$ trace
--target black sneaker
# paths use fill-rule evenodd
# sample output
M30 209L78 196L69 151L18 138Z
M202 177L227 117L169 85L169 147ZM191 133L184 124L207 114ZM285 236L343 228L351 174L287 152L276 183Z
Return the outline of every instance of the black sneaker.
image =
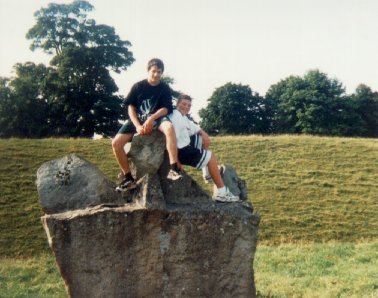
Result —
M136 188L137 186L136 182L132 179L125 178L116 188L116 191L119 192L123 192L132 190Z
M170 169L167 176L167 179L175 181L176 180L182 179L183 175L182 177L182 172L179 170Z

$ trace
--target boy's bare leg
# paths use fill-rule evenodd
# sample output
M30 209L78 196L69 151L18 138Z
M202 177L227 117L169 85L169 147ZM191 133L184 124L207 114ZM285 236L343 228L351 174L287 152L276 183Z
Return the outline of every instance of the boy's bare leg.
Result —
M212 154L212 155L207 165L211 176L215 185L216 185L218 189L223 187L224 185L224 183L222 179L219 171L216 157Z
M171 164L177 163L178 168L181 169L181 165L178 160L177 146L176 143L176 137L174 129L172 123L168 121L163 121L160 125L158 129L165 135L166 139L166 148L168 152L170 163Z
M128 158L124 149L124 145L125 146L127 142L131 141L133 134L117 134L112 141L112 144L113 152L118 163L123 173L127 173L131 171L130 170L128 162Z

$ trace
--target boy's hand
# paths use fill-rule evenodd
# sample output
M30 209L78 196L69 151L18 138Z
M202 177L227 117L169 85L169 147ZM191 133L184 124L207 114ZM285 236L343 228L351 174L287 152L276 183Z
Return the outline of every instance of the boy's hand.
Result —
M143 125L143 129L144 127L145 134L151 134L153 129L154 121L152 118L148 118L144 124Z
M136 127L136 130L138 134L144 135L145 134L144 127L141 125L140 125Z
M207 133L203 132L202 134L203 148L208 149L210 145L211 142L210 139L209 135Z

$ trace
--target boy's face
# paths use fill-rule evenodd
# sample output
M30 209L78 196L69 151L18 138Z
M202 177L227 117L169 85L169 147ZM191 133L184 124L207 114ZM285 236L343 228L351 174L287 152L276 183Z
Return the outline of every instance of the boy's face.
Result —
M148 71L148 82L152 85L157 85L160 83L161 77L163 73L163 71L159 68L156 66L152 66Z
M179 112L183 115L187 115L189 113L192 104L190 100L182 99L177 105L176 107Z

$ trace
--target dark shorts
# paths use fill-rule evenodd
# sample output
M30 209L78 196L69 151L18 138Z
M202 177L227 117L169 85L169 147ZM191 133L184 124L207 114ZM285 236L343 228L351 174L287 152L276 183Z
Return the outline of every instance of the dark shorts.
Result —
M136 133L136 129L134 125L129 118L122 126L119 130L118 133L119 134L134 134ZM154 129L158 128L162 122L167 121L171 122L170 121L170 120L167 116L163 116L154 121Z
M178 157L180 161L182 164L191 166L196 168L201 169L207 165L211 157L211 151L205 150L201 150L190 145L187 146L183 148L179 149L178 150Z
M199 134L195 134L190 137L190 146L195 147L193 148L197 148L201 150L202 150L202 138Z

